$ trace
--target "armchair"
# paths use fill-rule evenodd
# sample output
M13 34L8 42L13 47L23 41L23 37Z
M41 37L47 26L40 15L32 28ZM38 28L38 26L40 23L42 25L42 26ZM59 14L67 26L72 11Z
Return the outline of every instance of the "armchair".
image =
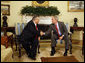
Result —
M16 50L17 52L17 43L19 46L19 57L21 57L21 46L22 46L19 40L20 38L20 36L21 32L24 28L24 23L20 24L21 23L17 23L15 26L15 38ZM22 29L22 30L21 30L21 29Z
M21 57L21 51L22 43L21 45L19 38L20 40L20 35L24 28L26 24L24 23L23 22L20 26L20 23L17 23L15 28L16 32L15 30L16 34L15 38L16 40L15 39L16 49L17 52L17 45L19 45L19 57ZM39 51L40 45L38 43L38 53L41 53Z

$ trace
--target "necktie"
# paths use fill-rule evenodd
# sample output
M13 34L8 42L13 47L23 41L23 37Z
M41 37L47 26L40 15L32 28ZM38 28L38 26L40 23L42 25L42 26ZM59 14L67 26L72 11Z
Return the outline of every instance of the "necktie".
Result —
M57 25L56 24L56 28L58 35L58 37L60 37Z
M36 26L36 30L38 30L37 25Z

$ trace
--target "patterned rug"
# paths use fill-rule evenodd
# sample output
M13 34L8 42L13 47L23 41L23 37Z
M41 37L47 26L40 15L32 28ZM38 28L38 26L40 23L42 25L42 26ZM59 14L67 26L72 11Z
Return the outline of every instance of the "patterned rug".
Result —
M20 55L22 55L20 59L18 56L19 55L18 51L15 51L15 45L14 48L14 59L13 57L14 61L15 62L41 62L41 57L59 57L63 56L65 50L64 46L65 48L64 44L57 44L56 48L56 52L54 56L50 56L51 46L50 48L50 43L40 43L40 54L37 53L36 60L33 60L28 57L24 49L22 47L22 54ZM69 54L69 52L68 52L68 56L73 56L71 55L75 56L76 59L80 62L84 62L84 56L82 54L82 47L78 45L73 45L72 54Z

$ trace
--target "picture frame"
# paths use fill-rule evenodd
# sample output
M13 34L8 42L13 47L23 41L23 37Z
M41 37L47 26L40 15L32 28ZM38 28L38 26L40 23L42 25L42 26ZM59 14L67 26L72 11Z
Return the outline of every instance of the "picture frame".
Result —
M84 1L68 1L68 12L84 12Z
M37 6L41 6L48 7L49 5L49 1L32 1L32 6L37 7Z
M1 11L2 15L6 15L10 16L10 5L2 4L1 5Z

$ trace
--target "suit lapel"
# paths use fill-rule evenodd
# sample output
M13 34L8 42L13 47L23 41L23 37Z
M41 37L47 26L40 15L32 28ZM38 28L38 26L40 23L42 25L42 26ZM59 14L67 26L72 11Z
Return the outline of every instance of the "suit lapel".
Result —
M56 30L55 24L53 24L53 29Z
M34 21L31 22L34 29L36 29L35 24L32 22Z
M62 29L61 26L60 22L58 21L59 28L61 33L62 33L61 30ZM57 33L57 31L55 25L53 25L54 29L54 31L55 29Z
M33 21L32 20L32 24L35 30L36 30L36 27ZM37 23L37 27L38 29L38 25Z

